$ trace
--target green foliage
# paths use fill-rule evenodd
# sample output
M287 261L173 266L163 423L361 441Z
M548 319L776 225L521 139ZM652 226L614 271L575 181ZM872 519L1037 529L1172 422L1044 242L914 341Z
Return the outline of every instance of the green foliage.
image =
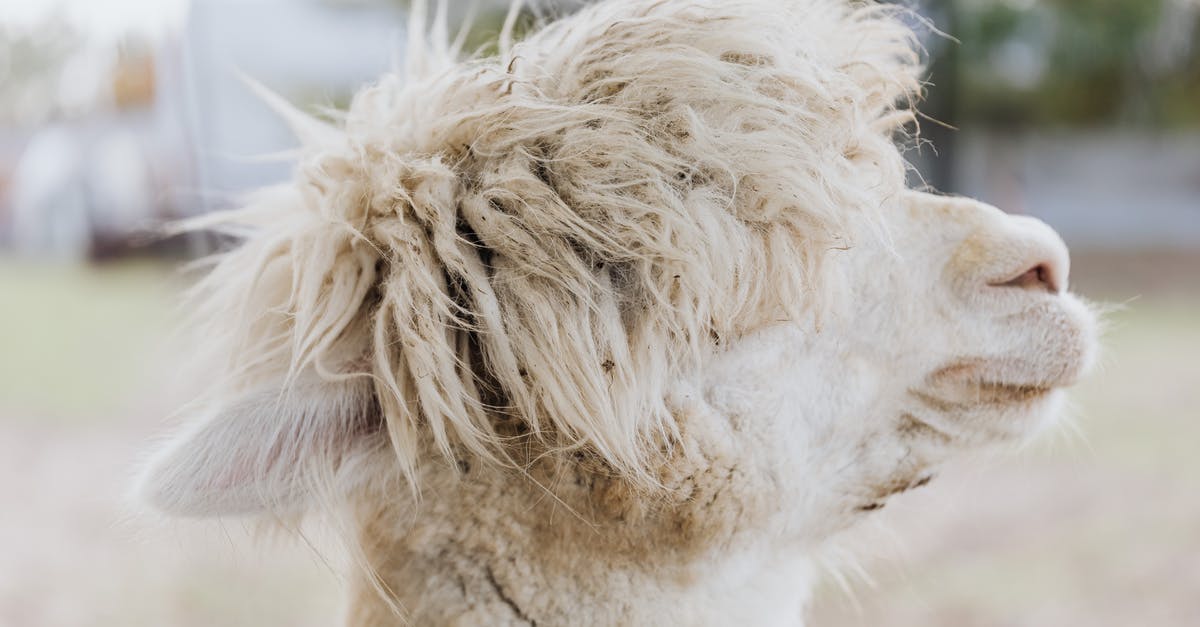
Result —
M1199 125L1200 119L1200 48L1191 36L1169 39L1163 34L1182 26L1184 34L1200 34L1200 9L1177 0L1042 0L1030 2L960 0L928 4L941 7L953 22L944 26L962 42L957 54L959 121L995 124L1088 125L1112 124L1161 125Z

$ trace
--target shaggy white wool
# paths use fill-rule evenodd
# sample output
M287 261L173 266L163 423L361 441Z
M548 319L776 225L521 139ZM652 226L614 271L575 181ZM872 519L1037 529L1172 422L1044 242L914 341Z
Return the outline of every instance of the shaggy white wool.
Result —
M497 412L517 417L535 438L556 449L586 448L619 472L650 481L655 456L678 430L663 398L666 385L713 353L716 338L732 338L769 320L793 319L814 302L821 257L840 242L839 220L849 211L874 212L904 187L904 165L887 132L911 117L890 115L917 90L919 66L910 31L893 18L894 10L829 1L794 2L603 2L541 31L500 58L455 63L439 48L410 50L412 75L386 78L354 98L342 128L311 134L293 184L259 193L246 207L203 224L249 226L239 247L222 255L197 291L196 317L208 347L228 360L212 390L217 403L309 369L371 376L397 457L412 475L426 437L450 459L458 447L489 458L505 455L494 425ZM345 362L334 346L355 323L367 327L373 346L361 346L363 361ZM608 34L584 26L612 24Z
M171 513L197 515L326 511L347 537L363 572L354 576L350 623L391 624L403 615L421 624L794 624L800 621L818 547L899 493L927 482L936 463L958 450L1026 437L1055 413L1060 388L1073 382L1091 361L1095 322L1085 306L1066 292L1067 250L1049 227L969 201L909 192L893 133L911 119L921 71L916 41L893 7L837 0L606 0L547 26L494 58L457 61L440 25L428 39L421 10L415 20L407 72L362 91L336 126L288 114L306 142L293 181L258 194L243 208L196 223L237 234L239 245L213 259L193 301L210 391L190 408L192 425L154 460L143 487L151 502Z

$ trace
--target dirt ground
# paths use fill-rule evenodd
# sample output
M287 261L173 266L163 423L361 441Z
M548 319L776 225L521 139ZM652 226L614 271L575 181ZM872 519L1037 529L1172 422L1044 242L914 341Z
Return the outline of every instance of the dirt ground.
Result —
M1166 627L1200 625L1200 332L1200 256L1077 257L1074 268L1083 293L1124 306L1111 314L1102 369L1074 393L1073 421L1020 452L971 459L945 470L934 484L890 504L875 524L840 539L846 557L833 560L846 585L828 584L819 596L813 626L1051 627L1153 625ZM139 455L162 429L171 406L170 365L180 359L163 339L173 317L170 304L175 287L162 268L137 263L89 269L48 268L4 262L0 264L0 584L0 626L312 626L337 624L340 581L322 559L297 541L258 537L240 521L200 522L163 521L140 512L125 496Z

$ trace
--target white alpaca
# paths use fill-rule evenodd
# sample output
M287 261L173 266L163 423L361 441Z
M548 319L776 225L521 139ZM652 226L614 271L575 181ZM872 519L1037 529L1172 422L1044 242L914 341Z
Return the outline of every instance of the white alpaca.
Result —
M495 59L454 63L442 46L418 56L405 81L389 78L359 94L338 129L309 125L307 150L292 182L211 223L238 228L244 243L219 258L198 291L197 314L215 378L192 423L153 463L143 486L150 502L172 514L199 515L327 513L363 564L353 577L348 624L799 624L815 574L811 557L830 536L871 515L893 495L928 481L937 463L964 449L1025 438L1055 414L1062 392L1087 367L1093 351L1094 317L1067 289L1068 252L1048 226L973 202L905 190L905 164L889 136L913 116L894 105L914 98L920 70L912 35L890 9L833 0L608 0L549 26Z

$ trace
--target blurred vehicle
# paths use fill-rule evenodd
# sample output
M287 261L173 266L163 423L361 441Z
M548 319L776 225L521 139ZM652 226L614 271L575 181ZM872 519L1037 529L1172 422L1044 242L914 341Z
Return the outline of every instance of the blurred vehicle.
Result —
M52 127L42 131L31 140L18 162L10 184L12 199L11 231L15 250L26 255L41 255L62 258L80 258L90 249L91 217L83 171L84 166L80 141L68 130L61 127Z

